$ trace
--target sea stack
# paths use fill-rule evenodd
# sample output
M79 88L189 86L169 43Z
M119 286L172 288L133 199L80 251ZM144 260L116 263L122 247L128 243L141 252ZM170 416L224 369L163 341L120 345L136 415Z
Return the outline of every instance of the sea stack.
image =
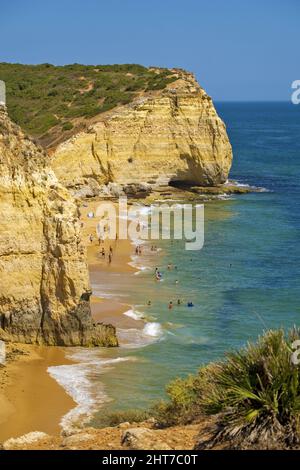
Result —
M85 250L81 240L79 213L77 205L69 193L58 181L54 173L49 167L49 160L42 148L36 146L8 117L5 106L0 106L0 340L53 345L114 346L118 345L114 327L109 325L94 325L91 316L89 300L90 291Z
M193 74L177 69L170 69L175 79L162 90L143 92L132 102L97 116L87 130L78 133L52 149L52 165L60 181L73 191L91 195L101 194L103 187L115 184L123 186L135 184L153 186L172 184L207 186L217 186L226 182L232 162L232 151L224 123L217 114L212 100L197 82Z

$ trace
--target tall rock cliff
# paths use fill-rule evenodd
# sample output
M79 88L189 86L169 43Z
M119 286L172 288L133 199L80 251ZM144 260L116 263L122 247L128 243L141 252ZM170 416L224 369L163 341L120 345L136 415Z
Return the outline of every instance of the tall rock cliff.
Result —
M114 327L103 325L94 326L91 317L89 301L89 281L84 248L81 242L79 214L77 206L67 190L59 184L53 172L48 166L48 156L24 135L20 128L11 122L4 108L0 106L0 339L31 343L41 343L53 345L117 345Z
M227 179L232 160L232 152L224 124L217 114L211 99L199 85L192 74L177 70L177 80L170 84L163 90L145 93L128 105L122 106L97 117L95 122L84 132L79 133L57 147L53 155L53 167L58 177L67 187L75 189L91 186L96 192L98 187L112 182L126 185L132 183L148 183L152 185L166 184L176 182L202 186L214 186L224 183Z

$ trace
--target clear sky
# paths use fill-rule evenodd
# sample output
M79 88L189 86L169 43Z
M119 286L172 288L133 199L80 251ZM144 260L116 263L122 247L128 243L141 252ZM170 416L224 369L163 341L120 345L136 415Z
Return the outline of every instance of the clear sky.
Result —
M194 72L200 83L215 100L290 100L292 80L300 79L300 0L50 0L0 0L0 61L36 64L48 62L59 65L76 62L90 64L134 63L172 67L181 67Z

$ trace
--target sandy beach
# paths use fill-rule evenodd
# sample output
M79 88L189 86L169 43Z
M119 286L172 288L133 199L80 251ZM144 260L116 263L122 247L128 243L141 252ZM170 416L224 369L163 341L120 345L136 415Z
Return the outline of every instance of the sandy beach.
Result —
M15 350L21 351L12 360L8 360L5 366L0 369L0 442L12 437L16 437L31 431L41 431L56 435L61 431L59 424L62 416L71 408L75 406L74 402L47 372L49 366L72 363L65 356L65 348L53 347L43 347L24 345L7 345L7 352Z
M48 367L72 363L66 356L66 348L52 347L41 347L30 345L16 345L8 344L7 351L19 350L19 353L9 354L10 358L4 366L0 368L0 443L11 437L16 437L31 431L41 431L58 436L61 431L60 420L67 412L76 406L75 402L55 380L47 372ZM106 240L99 245L96 230L96 219L87 217L88 213L95 212L99 202L93 201L88 204L84 204L81 209L83 228L83 235L87 248L91 285L99 275L105 278L105 273L125 273L132 274L137 270L128 264L134 251L134 247L129 240ZM91 295L91 306L93 318L97 321L109 323L122 328L143 328L144 322L135 320L122 314L131 308L128 304L111 299L103 298ZM108 255L111 246L113 255L109 263ZM100 254L103 247L105 251L105 258Z

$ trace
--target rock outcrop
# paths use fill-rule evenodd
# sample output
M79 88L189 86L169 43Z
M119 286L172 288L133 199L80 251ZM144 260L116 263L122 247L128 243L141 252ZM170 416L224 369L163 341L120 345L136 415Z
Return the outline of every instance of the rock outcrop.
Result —
M79 213L78 208L68 191L59 184L55 175L48 165L48 158L42 149L37 147L9 118L3 106L0 110L0 339L31 343L42 343L52 345L101 345L116 346L117 342L114 327L109 325L93 325L90 311L89 298L90 293L85 251L81 241Z
M162 90L153 92L146 92L130 104L116 108L110 112L97 116L96 121L85 131L79 133L57 147L52 155L54 169L58 177L64 185L89 196L99 194L104 185L114 183L122 185L135 184L163 185L171 183L206 186L214 186L224 183L227 179L232 160L232 152L224 124L217 114L211 99L198 84L193 75L182 71L177 71L178 79Z
M140 427L136 428L128 429L123 433L121 442L123 446L127 447L133 450L171 450L171 447L167 443L163 441L158 437L156 432L152 430L145 428Z
M3 450L6 450L21 449L27 446L28 445L36 444L49 438L50 436L43 432L34 431L26 434L22 436L15 438L11 438L5 441L2 446Z
M191 450L194 448L201 424L194 424L183 426L178 426L162 429L154 429L146 422L141 423L123 423L119 426L102 428L98 429L94 428L77 429L72 435L64 436L64 430L60 436L52 436L39 432L32 432L19 437L7 440L2 445L2 450L92 450L120 450L124 451L139 450Z

